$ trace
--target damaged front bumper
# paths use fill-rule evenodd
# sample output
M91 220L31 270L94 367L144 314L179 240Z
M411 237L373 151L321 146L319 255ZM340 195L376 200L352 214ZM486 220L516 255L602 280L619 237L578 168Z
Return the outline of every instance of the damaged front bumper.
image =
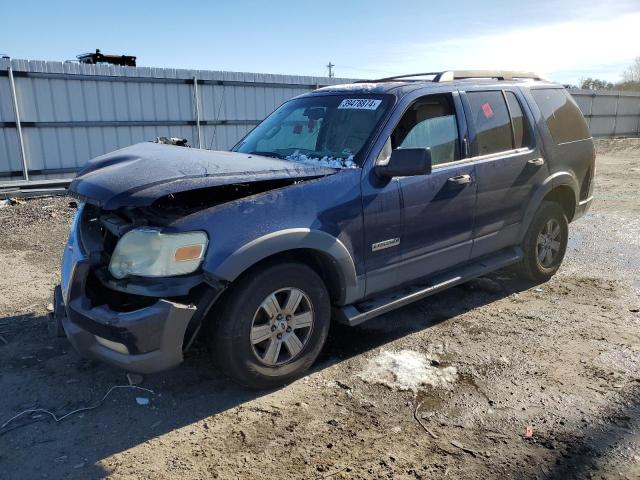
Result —
M54 306L56 310L54 317L61 317L66 335L76 350L84 357L99 360L132 372L152 373L174 367L183 361L183 345L188 329L194 331L193 320L200 321L214 300L220 292L207 285L204 303L195 299L187 304L160 298L150 300L146 306L128 311L118 311L105 304L95 305L87 293L88 279L91 273L91 267L80 246L76 230L73 226L63 259L62 269L61 296Z

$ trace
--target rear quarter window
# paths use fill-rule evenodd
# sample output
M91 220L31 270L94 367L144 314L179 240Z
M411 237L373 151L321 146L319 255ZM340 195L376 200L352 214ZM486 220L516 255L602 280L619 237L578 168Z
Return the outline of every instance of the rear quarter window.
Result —
M543 116L550 133L555 143L560 144L580 140L587 139L591 137L587 124L578 106L565 89L532 89L531 93Z

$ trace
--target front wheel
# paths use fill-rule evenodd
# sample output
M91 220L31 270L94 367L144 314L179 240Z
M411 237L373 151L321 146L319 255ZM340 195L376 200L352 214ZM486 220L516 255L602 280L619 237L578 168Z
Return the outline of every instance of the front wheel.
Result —
M547 281L557 272L563 260L566 250L568 238L568 222L564 211L560 205L554 202L546 201L539 208L534 217L525 236L522 246L524 253L524 257L516 266L516 270L520 277L539 283Z
M314 270L302 264L288 262L264 267L248 273L232 285L216 315L210 331L210 344L212 353L221 369L242 384L255 388L272 388L293 380L312 365L320 352L328 334L331 314L329 296L323 281Z

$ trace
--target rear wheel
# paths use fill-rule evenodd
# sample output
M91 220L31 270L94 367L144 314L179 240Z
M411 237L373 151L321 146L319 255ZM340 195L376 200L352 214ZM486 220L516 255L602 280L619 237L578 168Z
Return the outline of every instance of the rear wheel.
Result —
M525 236L522 246L524 253L524 257L516 266L517 273L523 278L539 283L549 280L558 270L563 260L566 251L568 236L568 223L565 213L561 206L554 202L545 201L537 211Z
M281 385L294 379L310 367L317 357L327 337L330 321L330 307L329 296L324 284L315 271L305 265L296 263L285 263L277 265L270 265L248 273L231 287L222 305L216 312L216 318L210 332L210 343L212 354L223 371L241 383L254 388L269 388Z

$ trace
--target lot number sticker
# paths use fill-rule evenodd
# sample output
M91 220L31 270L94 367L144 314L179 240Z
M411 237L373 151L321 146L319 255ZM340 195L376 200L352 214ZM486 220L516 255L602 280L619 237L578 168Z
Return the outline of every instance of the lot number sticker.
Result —
M339 104L338 109L347 109L370 110L376 110L380 104L381 104L382 100L366 99L345 99Z

